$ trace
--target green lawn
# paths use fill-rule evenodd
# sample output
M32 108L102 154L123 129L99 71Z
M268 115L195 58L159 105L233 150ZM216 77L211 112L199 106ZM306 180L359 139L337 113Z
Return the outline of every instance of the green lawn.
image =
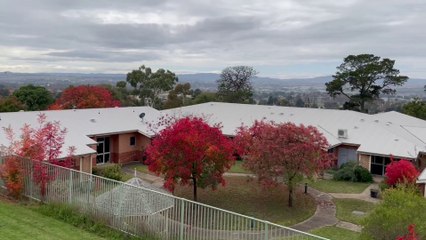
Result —
M365 217L361 216L357 216L351 213L354 211L359 211L366 212L367 214L373 210L375 208L376 204L369 202L364 201L355 199L335 199L333 200L336 205L337 209L337 218L341 220L357 224L361 224L361 220Z
M247 170L242 167L243 162L241 161L235 161L235 163L230 169L228 172L231 173L249 173L251 172Z
M302 221L308 218L314 214L316 207L314 200L310 196L306 195L301 192L297 192L293 208L287 207L288 195L286 187L282 185L271 189L264 189L258 184L256 180L250 180L246 177L226 177L227 183L225 187L219 186L217 190L205 189L206 190L198 189L198 200L203 203L243 214L270 221L276 223L289 226ZM192 186L178 186L175 190L175 195L189 199L192 199Z
M320 236L327 238L331 240L355 240L359 238L360 234L360 233L332 226L330 227L325 227L311 231L311 233Z
M25 207L12 203L5 203L0 200L0 239L18 239L22 240L29 239L33 240L38 239L43 240L70 239L68 240L93 239L105 239L87 232L73 226L52 218L43 215Z
M146 165L140 165L136 167L136 170L143 173L152 174L148 169L148 166Z
M308 186L312 187L320 191L330 193L360 193L364 191L370 184L371 183L361 183L355 182L343 181L327 180L319 179L315 181L309 180L307 180L308 184Z

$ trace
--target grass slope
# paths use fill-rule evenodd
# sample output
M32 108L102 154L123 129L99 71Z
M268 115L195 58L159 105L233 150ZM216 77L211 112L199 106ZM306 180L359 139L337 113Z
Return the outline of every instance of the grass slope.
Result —
M50 240L63 239L67 240L94 239L105 239L92 234L60 221L46 216L19 205L0 201L0 239L18 239L23 240L27 239L36 240L38 239L43 240Z
M340 228L332 226L330 227L326 227L318 229L311 231L311 233L320 236L327 238L331 240L352 240L359 239L360 233L359 233L345 229Z
M203 189L198 189L198 200L203 203L247 215L284 225L289 226L302 221L313 215L316 209L315 201L311 197L298 191L292 208L287 207L288 197L288 192L285 186L279 186L275 188L268 189L264 189L258 184L256 180L250 180L249 182L247 177L232 177L226 177L226 187L219 186L217 190L211 190L211 188ZM175 195L189 199L192 199L192 186L178 186L175 190Z

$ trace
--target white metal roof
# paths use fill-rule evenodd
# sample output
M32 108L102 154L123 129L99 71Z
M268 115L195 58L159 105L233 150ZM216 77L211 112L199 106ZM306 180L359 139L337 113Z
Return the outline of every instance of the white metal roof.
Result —
M213 102L160 111L149 107L136 107L89 109L4 113L0 113L0 128L11 126L16 134L20 134L20 129L25 123L37 128L37 117L40 113L44 113L49 121L59 121L61 125L67 129L64 149L71 145L76 147L76 155L95 153L88 145L97 143L87 136L128 132L137 132L149 136L153 134L147 122L156 123L162 114L181 116L191 115L204 117L211 124L220 123L224 134L233 136L241 125L251 126L255 120L263 120L279 122L292 122L296 124L312 125L318 128L324 135L332 147L341 144L357 145L359 152L384 155L391 155L408 158L416 158L419 152L426 152L426 121L395 112L391 112L372 115L346 110L339 110L304 108L272 106L237 104ZM0 137L0 147L10 145L5 135L2 131ZM348 138L339 138L337 133L339 129L346 129L348 133ZM138 117L142 113L146 113L143 121Z
M148 107L126 107L124 108L111 108L89 109L62 110L46 111L19 112L7 113L0 113L0 146L6 147L10 144L4 133L3 128L11 127L18 137L21 133L21 129L25 124L29 124L34 128L38 127L37 117L41 113L46 115L48 121L59 121L61 126L67 129L67 133L65 137L65 143L62 150L64 151L63 156L66 154L66 149L70 146L76 147L75 155L82 155L97 152L88 146L88 145L97 143L87 136L125 132L137 132L149 136L153 134L147 122L158 121L160 114L158 110ZM142 121L139 115L142 113L146 113Z
M167 110L161 112L168 115L183 116L191 115L196 116L203 116L211 124L221 123L224 134L233 136L241 125L250 126L257 120L262 120L279 122L292 122L296 124L312 125L318 128L324 135L331 146L343 144L359 145L358 151L360 152L409 158L416 158L419 152L426 152L426 136L423 131L426 127L426 121L411 117L400 113L394 112L372 115L346 110L338 110L271 106L239 104L210 102L212 103L207 103ZM346 129L348 133L348 138L338 138L338 129Z

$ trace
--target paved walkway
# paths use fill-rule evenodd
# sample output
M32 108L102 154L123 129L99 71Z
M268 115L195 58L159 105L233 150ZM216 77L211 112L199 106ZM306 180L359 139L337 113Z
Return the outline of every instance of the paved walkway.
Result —
M292 228L302 231L308 232L314 229L330 226L335 226L353 231L360 232L362 228L358 225L349 222L341 221L336 218L336 206L332 200L335 198L347 198L356 199L376 203L380 202L380 199L370 198L370 188L378 188L378 183L373 183L361 193L357 194L335 193L324 193L312 188L308 188L308 194L312 196L315 199L317 206L316 210L313 216L302 222L292 226ZM136 171L136 176L149 182L158 187L162 187L164 182L162 178L154 175ZM123 171L129 174L135 174L134 168L142 164L138 162L123 165ZM253 174L237 173L225 173L225 176L242 176L253 177Z
M377 203L381 201L379 199L370 197L370 189L379 189L379 187L377 183L374 183L369 186L361 193L357 194L339 193L330 193L331 196L335 198L348 198L357 199L374 203Z
M323 227L336 225L338 223L338 219L336 217L336 207L332 200L332 196L328 194L319 191L315 189L310 188L307 193L312 196L315 200L317 204L317 208L315 214L310 218L291 227L299 230L307 232L314 229Z

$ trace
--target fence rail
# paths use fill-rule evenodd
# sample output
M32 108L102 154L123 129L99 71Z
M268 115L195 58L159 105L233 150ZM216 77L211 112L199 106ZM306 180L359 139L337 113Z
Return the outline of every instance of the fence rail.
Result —
M36 163L22 158L22 165L25 173L24 182L24 195L35 200L50 203L66 204L94 217L116 229L137 236L152 236L159 239L182 240L287 240L326 239L321 237L251 217L188 200L171 195L86 173L46 163ZM42 192L42 183L34 183L35 175L40 175L40 170L46 178L44 195ZM0 187L4 187L4 182L0 180ZM0 158L0 164L4 163L4 158Z

